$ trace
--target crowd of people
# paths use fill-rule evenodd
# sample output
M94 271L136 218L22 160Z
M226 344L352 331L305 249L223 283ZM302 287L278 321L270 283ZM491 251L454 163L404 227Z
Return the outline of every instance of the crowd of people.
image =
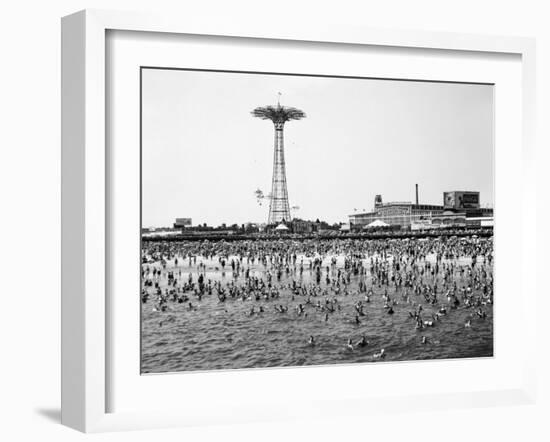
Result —
M283 316L302 321L318 321L321 327L330 327L334 321L345 321L352 325L366 324L374 310L389 316L402 312L412 328L419 332L419 341L423 344L430 343L425 329L436 327L456 310L468 309L470 313L463 326L471 329L473 320L485 321L493 303L493 237L478 238L474 236L467 237L418 238L386 240L340 239L210 241L167 241L142 243L141 296L142 308L159 315L158 327L163 327L163 313L174 311L202 312L205 305L222 306L227 314L233 314L232 305L245 303L244 315L249 318L265 315ZM369 348L369 334L362 332L356 337L342 337L342 346L351 352ZM304 345L318 350L323 344L314 333L303 337ZM383 348L372 349L372 359L384 359L388 352Z

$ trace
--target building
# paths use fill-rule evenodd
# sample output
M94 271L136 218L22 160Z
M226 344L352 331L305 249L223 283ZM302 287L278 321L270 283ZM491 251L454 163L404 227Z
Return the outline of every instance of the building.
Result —
M175 229L176 228L180 228L191 227L192 225L192 218L176 218L176 219L173 225Z
M308 234L313 233L316 229L316 224L312 221L303 220L299 219L293 219L290 225L293 232L294 233L304 234Z
M464 226L472 224L468 222L468 218L488 218L493 216L493 209L481 208L479 202L479 192L461 191L443 192L443 205L437 205L419 204L418 197L418 186L416 186L416 202L395 202L383 203L382 196L376 194L373 211L349 215L350 224L356 229L364 228L373 222L379 220L391 226L397 226L416 230L421 229L454 226Z
M443 204L446 209L455 210L474 210L480 208L480 193L473 191L452 191L448 192L443 192Z
M486 217L493 217L493 208L482 208L480 205L480 192L470 191L452 191L450 192L444 192L443 197L443 201L445 210L465 212L468 218L477 217L481 218Z
M366 226L377 220L379 220L391 226L409 226L416 223L420 224L430 220L434 217L440 215L444 212L443 206L420 204L414 204L410 202L396 202L382 203L380 195L377 195L377 200L375 200L375 206L371 212L353 214L348 216L350 224L356 228Z
M481 217L468 217L466 220L467 225L471 226L486 227L494 227L494 217L492 216L483 216Z

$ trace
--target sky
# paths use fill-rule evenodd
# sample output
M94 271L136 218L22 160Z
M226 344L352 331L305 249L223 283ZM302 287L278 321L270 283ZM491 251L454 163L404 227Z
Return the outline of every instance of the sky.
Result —
M142 73L142 223L144 227L171 226L176 217L192 218L194 225L205 223L212 225L267 221L269 201L258 202L255 192L259 188L266 196L271 190L274 131L272 122L251 117L250 113L255 107L276 104L280 92L282 105L297 107L306 113L306 119L286 123L284 131L287 182L290 206L298 206L291 215L304 219L320 219L331 223L347 221L350 213L372 210L375 194L381 194L384 201L415 201L415 183L419 184L420 204L443 204L443 191L462 190L479 191L482 206L493 206L493 86L487 85L259 74L153 69L144 69Z

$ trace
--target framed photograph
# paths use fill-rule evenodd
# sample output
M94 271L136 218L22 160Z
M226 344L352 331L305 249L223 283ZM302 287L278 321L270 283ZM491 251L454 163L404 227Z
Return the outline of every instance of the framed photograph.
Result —
M215 26L205 21L102 11L85 11L63 18L62 154L62 422L85 432L345 415L364 415L371 412L527 403L535 400L534 323L528 309L535 301L535 281L528 261L537 242L528 222L536 216L533 199L534 43L531 39L328 27L251 26L243 22Z

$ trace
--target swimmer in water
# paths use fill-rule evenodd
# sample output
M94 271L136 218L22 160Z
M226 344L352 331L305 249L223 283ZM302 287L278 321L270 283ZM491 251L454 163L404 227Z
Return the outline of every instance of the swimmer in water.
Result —
M381 359L385 358L385 350L383 347L379 353L376 353L372 356L376 359Z
M308 340L308 345L311 346L315 346L315 339L313 335L310 335L309 339Z
M481 319L485 319L487 316L486 312L481 310L480 308L476 313L477 313L477 314Z
M368 345L369 343L366 338L364 334L359 341L356 344L357 347L364 347Z

